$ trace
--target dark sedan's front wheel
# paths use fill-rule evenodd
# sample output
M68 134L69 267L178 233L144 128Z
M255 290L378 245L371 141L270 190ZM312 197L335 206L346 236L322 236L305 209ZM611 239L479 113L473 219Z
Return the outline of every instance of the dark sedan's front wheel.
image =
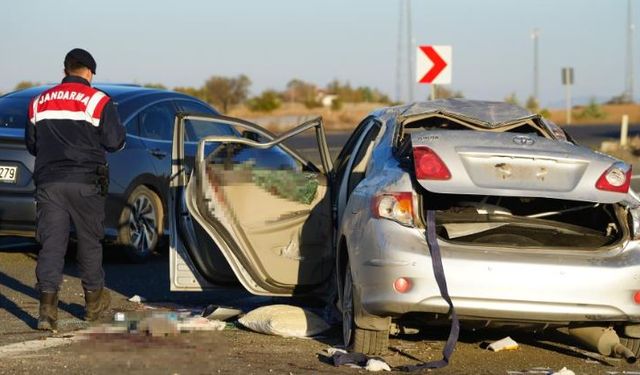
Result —
M125 249L128 257L135 262L141 262L147 259L156 249L162 235L164 215L162 201L156 193L144 186L138 186L131 193L121 214L119 222L119 232L118 241Z

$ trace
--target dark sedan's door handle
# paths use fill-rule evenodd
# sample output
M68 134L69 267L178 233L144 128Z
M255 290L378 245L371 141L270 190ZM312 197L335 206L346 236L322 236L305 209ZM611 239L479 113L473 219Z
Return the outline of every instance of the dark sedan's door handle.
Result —
M162 159L167 156L167 153L159 149L152 149L148 151L155 157Z

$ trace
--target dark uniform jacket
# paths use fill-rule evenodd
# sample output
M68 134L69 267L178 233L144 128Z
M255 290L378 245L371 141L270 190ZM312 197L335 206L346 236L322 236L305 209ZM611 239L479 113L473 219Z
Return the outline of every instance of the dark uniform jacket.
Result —
M76 76L68 76L63 79L61 84L45 91L31 101L29 109L29 118L25 134L25 142L29 152L36 157L34 175L36 185L48 182L66 181L71 182L89 182L94 177L98 166L106 164L106 152L114 152L124 147L125 132L110 96L92 87L87 80Z

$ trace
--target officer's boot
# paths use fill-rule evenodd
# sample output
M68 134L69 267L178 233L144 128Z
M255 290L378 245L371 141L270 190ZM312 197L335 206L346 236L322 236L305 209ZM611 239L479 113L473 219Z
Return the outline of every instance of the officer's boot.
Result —
M104 288L102 288L96 291L91 291L85 290L85 300L86 304L85 311L85 321L94 321L99 318L101 313L105 311L109 307L110 301L110 294L108 290Z
M57 331L57 318L58 292L41 292L40 297L39 316L37 326L38 330L46 330Z

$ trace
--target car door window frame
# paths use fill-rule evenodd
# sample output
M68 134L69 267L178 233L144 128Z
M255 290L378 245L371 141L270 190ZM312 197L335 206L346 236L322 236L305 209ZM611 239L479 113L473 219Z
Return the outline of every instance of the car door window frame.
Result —
M351 154L352 156L346 171L345 172L346 186L347 190L345 194L346 202L357 185L352 185L353 172L356 166L361 163L368 150L369 147L373 147L373 144L380 133L381 123L374 119L371 126L363 132L363 134L359 141L355 151ZM366 170L362 173L366 176ZM360 153L364 151L364 156Z
M346 141L345 146L336 160L335 179L335 184L337 192L337 200L335 209L337 215L335 225L340 223L344 209L346 206L348 199L346 192L347 188L348 180L352 164L354 153L356 153L364 137L374 125L374 122L378 121L374 116L370 116L361 122L355 130L351 137ZM345 150L348 150L349 154L344 156ZM343 164L345 168L341 168Z

